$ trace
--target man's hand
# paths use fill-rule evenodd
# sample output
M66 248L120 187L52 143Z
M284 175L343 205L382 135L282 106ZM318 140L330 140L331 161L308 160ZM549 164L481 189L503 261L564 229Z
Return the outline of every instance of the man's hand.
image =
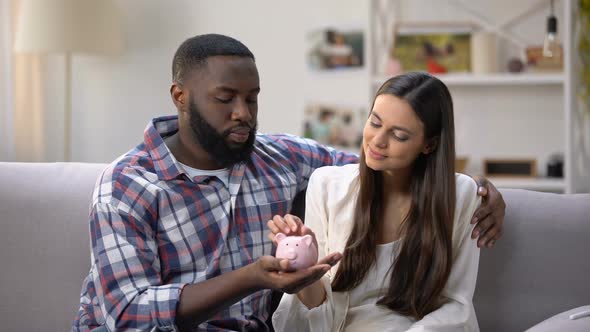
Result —
M478 186L477 194L482 197L482 205L476 210L470 224L477 224L474 228L471 237L474 239L479 237L477 244L480 248L485 247L490 248L494 246L496 242L502 235L502 227L504 220L506 205L500 193L490 181L480 176L474 176L473 179L477 182Z
M260 283L260 288L265 288L279 290L286 293L291 294L295 293L318 280L334 265L343 257L340 253L332 253L322 259L315 265L308 268L292 272L289 272L288 260L280 259L270 256L264 256L250 266L255 270L253 272L255 277Z
M294 272L287 272L289 262L270 256L264 256L252 263L242 268L224 273L216 277L194 284L187 284L183 289L180 296L180 301L177 308L177 324L181 331L187 330L211 318L214 314L253 293L262 289L274 289L289 293L294 293L318 280L334 265L343 257L340 253L334 253L326 257L310 268Z

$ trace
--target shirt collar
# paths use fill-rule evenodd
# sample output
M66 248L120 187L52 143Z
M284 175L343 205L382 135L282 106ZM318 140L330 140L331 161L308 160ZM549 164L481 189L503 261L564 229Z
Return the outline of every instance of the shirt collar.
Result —
M175 114L170 116L165 116L152 119L144 131L144 141L146 148L152 159L157 176L161 180L172 180L186 173L182 167L174 157L164 142L164 138L175 134L178 130L178 118Z
M175 134L178 130L178 115L171 115L169 116L164 116L152 119L144 131L144 142L147 150L153 161L156 173L159 179L165 181L175 179L183 174L189 177L184 168L176 159L165 143L164 138ZM240 177L244 174L245 168L245 163L241 162L231 167L230 178ZM208 180L211 176L196 176L193 181L197 183L201 183Z

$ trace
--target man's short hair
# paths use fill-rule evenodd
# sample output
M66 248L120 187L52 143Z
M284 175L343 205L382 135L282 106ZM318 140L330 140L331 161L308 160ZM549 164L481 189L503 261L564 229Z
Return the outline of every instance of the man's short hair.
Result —
M190 72L205 65L208 57L217 56L233 56L248 57L254 60L254 56L250 50L241 42L233 38L218 34L206 34L195 36L184 41L177 50L174 56L172 66L172 81L182 85L186 77Z

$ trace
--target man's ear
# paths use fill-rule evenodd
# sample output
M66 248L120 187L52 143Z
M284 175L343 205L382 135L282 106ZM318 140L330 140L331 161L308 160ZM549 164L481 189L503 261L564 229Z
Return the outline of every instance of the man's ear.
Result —
M170 90L170 94L173 101L173 102L179 111L183 111L186 110L186 104L188 96L183 86L175 82L171 84Z
M435 151L438 146L440 138L437 136L428 140L428 141L425 145L422 151L423 154L427 155Z

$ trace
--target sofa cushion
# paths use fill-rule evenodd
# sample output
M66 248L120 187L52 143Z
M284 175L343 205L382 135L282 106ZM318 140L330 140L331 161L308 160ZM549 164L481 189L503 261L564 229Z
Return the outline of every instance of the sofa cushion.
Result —
M88 230L88 216L92 191L97 177L106 164L48 163L0 163L0 260L3 264L0 280L0 319L3 331L70 331L72 321L77 311L82 282L90 267L90 252Z
M556 315L542 322L527 330L526 332L552 332L556 331L579 332L586 332L590 331L590 318L589 316L573 320L569 318L570 315L584 311L590 310L590 305L573 309Z
M590 300L590 260L586 259L590 248L590 194L564 195L512 189L502 189L502 193L507 205L503 236L493 249L482 249L477 283L474 299L474 304L481 331L522 331L555 314L578 306L587 305Z

